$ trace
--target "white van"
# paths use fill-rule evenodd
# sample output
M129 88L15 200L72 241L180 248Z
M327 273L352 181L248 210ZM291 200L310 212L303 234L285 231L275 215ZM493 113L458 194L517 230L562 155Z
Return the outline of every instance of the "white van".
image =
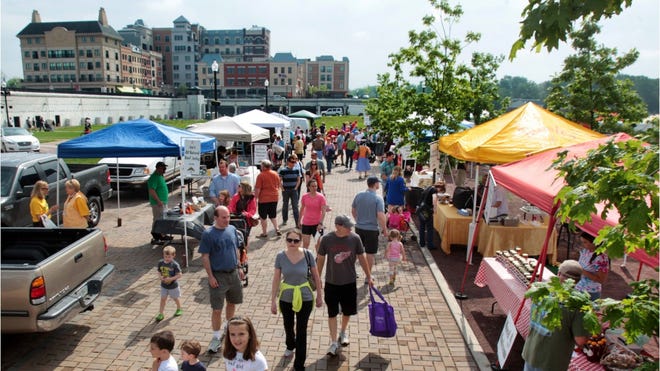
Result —
M324 116L340 116L344 115L343 108L339 107L331 107L321 112L321 115Z

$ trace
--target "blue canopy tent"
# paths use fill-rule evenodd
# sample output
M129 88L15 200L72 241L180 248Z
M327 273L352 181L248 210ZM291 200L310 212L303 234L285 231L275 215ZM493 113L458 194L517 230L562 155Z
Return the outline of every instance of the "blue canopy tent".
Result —
M103 129L59 144L57 148L57 154L59 158L87 158L110 157L181 157L185 150L183 144L185 139L199 140L202 153L216 151L216 139L203 135L157 123L147 119L139 119L114 124ZM118 183L117 202L120 209L119 187ZM182 200L185 201L182 188ZM59 180L59 166L58 168L58 184ZM187 240L186 242L186 255L187 253ZM58 193L58 205L59 203L59 191Z
M201 143L201 153L215 151L215 138L168 126L145 119L138 119L114 124L104 129L58 144L57 155L61 158L88 158L111 157L161 157L170 156L177 157L182 154L181 144L184 139L199 139Z

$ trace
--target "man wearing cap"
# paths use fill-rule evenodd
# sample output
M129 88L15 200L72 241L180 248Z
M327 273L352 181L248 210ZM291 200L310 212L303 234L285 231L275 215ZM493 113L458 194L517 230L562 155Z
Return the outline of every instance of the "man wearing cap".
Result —
M147 182L149 200L152 210L153 222L162 219L167 206L169 192L167 186L164 176L167 166L163 161L157 162L155 171L149 178ZM152 232L152 237L151 244L158 244L167 241L172 240L172 237L159 233Z
M372 286L371 273L362 242L359 236L350 230L355 225L347 215L338 215L335 219L335 231L329 233L321 238L318 251L317 266L321 276L327 259L324 293L324 297L328 310L328 318L329 332L331 344L327 352L329 356L336 356L340 346L349 346L349 339L346 331L351 316L357 314L357 276L355 266L356 258L360 263L361 267L365 274L367 282ZM339 338L337 334L337 317L341 307L342 317Z
M228 165L225 160L221 160L218 165L219 174L214 176L209 187L209 196L217 207L219 202L218 195L220 191L227 190L232 198L236 194L240 183L240 177L237 175L228 171Z
M355 196L352 204L352 214L356 221L356 232L359 236L366 250L369 269L372 270L375 262L375 255L378 250L378 243L379 227L385 237L388 233L386 223L384 204L383 198L379 196L377 192L380 185L380 181L376 176L372 176L367 179L367 190L359 193Z
M589 332L584 328L583 315L579 310L572 310L562 307L562 318L560 327L551 332L540 324L540 320L545 314L532 305L530 331L523 349L522 356L525 361L524 371L547 370L567 370L575 344L580 347L588 340ZM569 278L575 281L579 280L582 273L582 269L578 261L572 260L566 260L559 266L558 275L561 282Z

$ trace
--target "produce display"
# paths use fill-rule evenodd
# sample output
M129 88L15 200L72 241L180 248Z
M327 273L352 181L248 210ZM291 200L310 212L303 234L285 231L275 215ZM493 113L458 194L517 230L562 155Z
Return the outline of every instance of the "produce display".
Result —
M529 285L535 268L538 262L535 258L527 258L527 254L521 254L521 248L516 249L496 251L496 260L500 262L508 271L522 283L526 285Z
M630 370L634 369L641 364L642 358L633 352L617 344L613 344L610 353L604 356L599 362L608 369L613 371L620 370Z

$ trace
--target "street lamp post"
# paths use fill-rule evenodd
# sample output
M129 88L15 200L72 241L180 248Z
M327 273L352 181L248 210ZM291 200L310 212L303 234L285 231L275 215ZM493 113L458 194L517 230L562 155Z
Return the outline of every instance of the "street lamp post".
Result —
M264 81L264 85L266 89L265 104L265 112L269 113L268 112L268 96L269 92L268 90L269 84L269 80L266 78Z
M3 80L1 85L3 94L4 94L4 101L6 116L7 121L7 125L8 127L12 126L10 120L9 112L8 99L8 94L9 90L8 90L6 82Z
M219 66L217 62L217 61L214 60L211 67L213 72L214 86L214 101L212 105L213 105L214 113L214 118L218 119L217 118L218 116L218 112L217 108L218 104L217 89L217 74Z

